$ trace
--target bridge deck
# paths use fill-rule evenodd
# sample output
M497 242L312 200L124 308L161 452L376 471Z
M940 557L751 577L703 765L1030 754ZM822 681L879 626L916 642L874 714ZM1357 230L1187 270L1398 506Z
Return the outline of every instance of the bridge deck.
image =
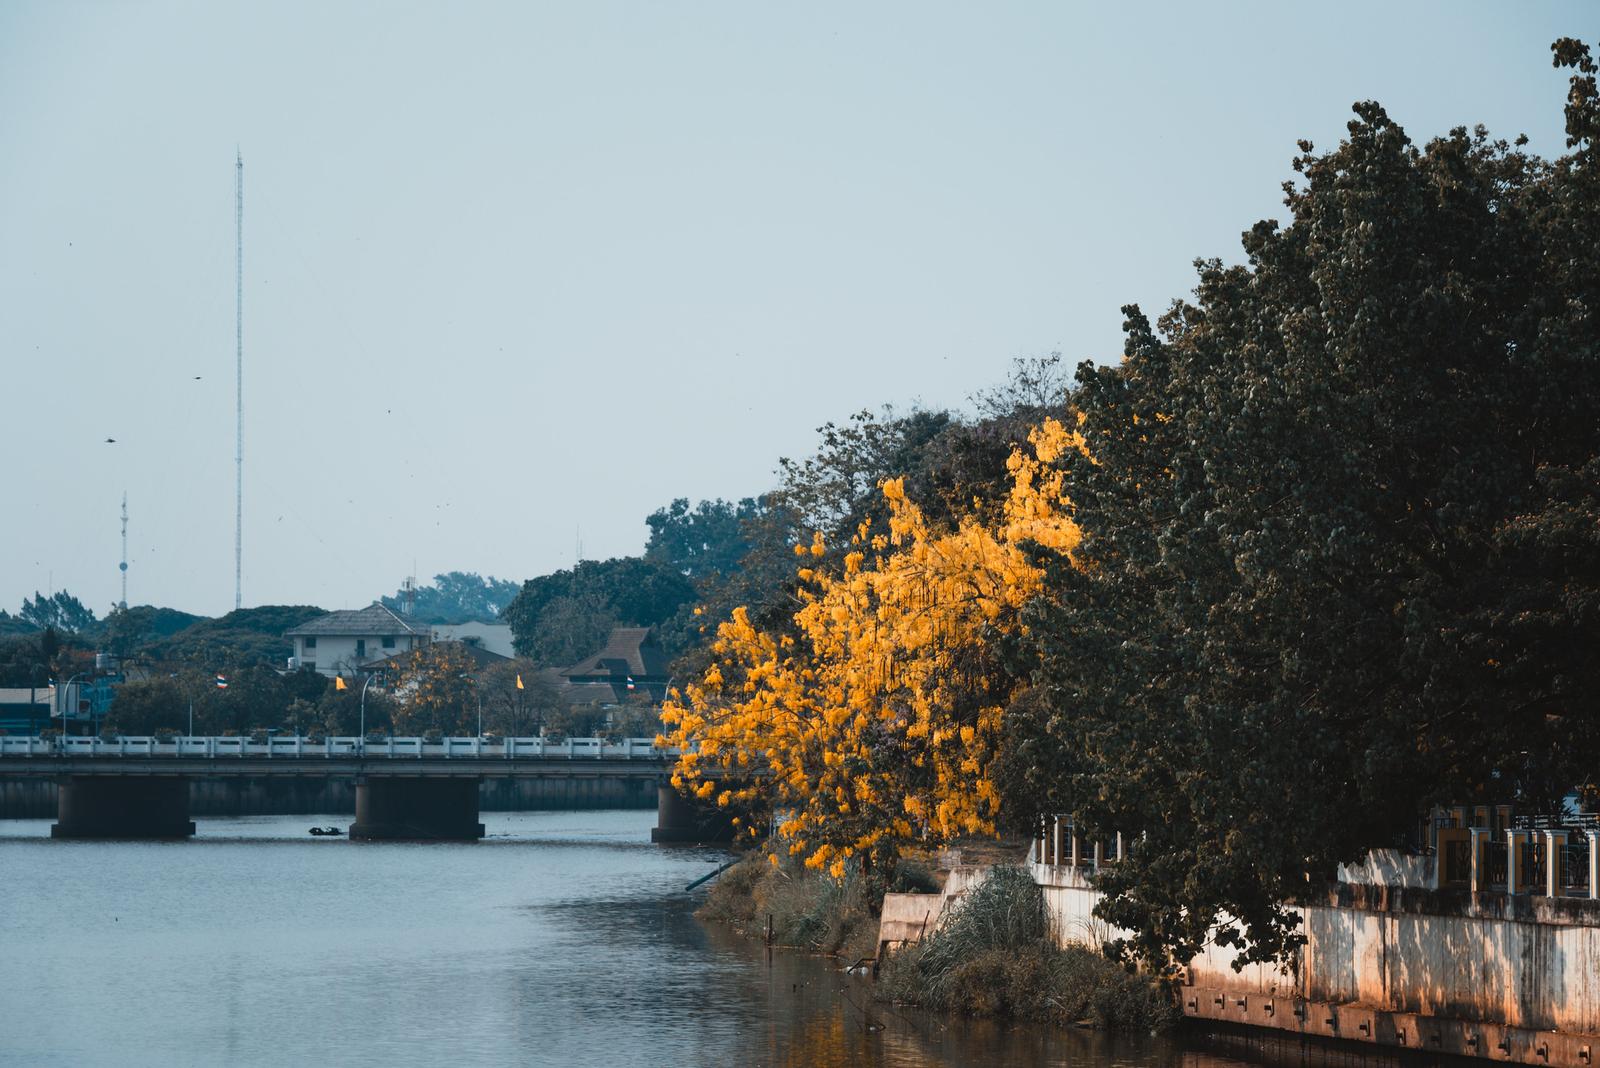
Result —
M431 743L421 738L397 738L362 742L360 738L338 737L314 743L301 738L275 738L263 743L236 737L189 737L164 740L140 737L108 741L95 738L0 738L0 776L29 778L68 775L112 775L209 777L348 776L505 777L660 777L678 751L656 748L652 739L571 739L558 743L539 738L513 739L450 738Z

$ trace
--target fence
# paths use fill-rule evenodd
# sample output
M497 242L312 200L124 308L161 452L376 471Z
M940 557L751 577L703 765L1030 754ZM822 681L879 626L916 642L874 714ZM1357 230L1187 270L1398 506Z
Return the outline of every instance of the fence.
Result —
M351 737L329 737L314 742L302 737L273 737L260 742L244 736L202 737L121 737L114 739L69 736L50 739L31 737L0 737L0 757L81 757L85 758L160 757L179 759L275 758L450 759L522 759L535 758L660 760L680 754L677 748L657 748L651 738L606 739L596 738L570 738L558 743L542 738L442 738L434 741L418 737L392 737L377 741Z

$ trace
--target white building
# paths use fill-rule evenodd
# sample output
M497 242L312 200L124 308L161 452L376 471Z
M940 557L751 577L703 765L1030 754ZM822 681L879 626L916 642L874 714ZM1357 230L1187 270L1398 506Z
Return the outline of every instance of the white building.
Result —
M431 636L429 627L394 612L380 603L375 602L367 608L332 612L291 629L284 634L294 640L294 655L289 668L313 670L326 676L353 675L366 663L399 655L428 644Z
M469 622L460 624L433 624L431 628L433 639L437 641L455 641L509 658L516 656L513 644L512 628L507 624L476 622Z

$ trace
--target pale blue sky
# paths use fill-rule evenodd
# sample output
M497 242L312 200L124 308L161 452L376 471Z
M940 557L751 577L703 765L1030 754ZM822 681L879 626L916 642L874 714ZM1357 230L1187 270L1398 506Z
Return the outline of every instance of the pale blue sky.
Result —
M817 425L868 405L954 405L1002 378L1011 357L1060 350L1073 361L1117 357L1121 303L1157 310L1190 288L1194 256L1237 257L1238 235L1259 217L1282 217L1280 187L1299 136L1332 145L1357 99L1376 98L1418 139L1472 122L1559 154L1565 77L1550 67L1548 43L1564 34L1600 39L1600 9L1589 3L1096 4L95 4L2 0L0 35L0 409L13 457L0 481L0 608L54 582L102 613L118 598L118 502L130 495L130 599L216 615L233 606L234 148L246 157L244 603L363 604L416 574L462 569L520 579L572 564L577 527L590 558L639 551L647 513L674 497L747 496L771 486L777 457L809 452Z

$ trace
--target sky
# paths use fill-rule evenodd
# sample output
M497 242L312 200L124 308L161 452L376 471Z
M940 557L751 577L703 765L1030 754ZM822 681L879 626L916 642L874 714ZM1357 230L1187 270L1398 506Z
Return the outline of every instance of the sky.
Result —
M0 2L0 409L9 456L0 469L0 609L64 587L101 615L119 600L120 504L128 496L127 600L216 616L235 606L235 152L244 157L242 603L359 607L417 577L458 569L518 580L644 547L646 515L675 498L742 498L773 486L778 457L809 455L819 426L863 408L957 407L1004 380L1012 359L1058 351L1071 362L1117 360L1124 303L1155 313L1192 289L1195 257L1239 258L1239 235L1259 218L1278 218L1297 138L1332 148L1358 100L1378 99L1417 141L1472 123L1560 155L1565 74L1550 67L1549 42L1564 34L1600 42L1600 12L1591 3L1091 4L410 3L67 3Z

